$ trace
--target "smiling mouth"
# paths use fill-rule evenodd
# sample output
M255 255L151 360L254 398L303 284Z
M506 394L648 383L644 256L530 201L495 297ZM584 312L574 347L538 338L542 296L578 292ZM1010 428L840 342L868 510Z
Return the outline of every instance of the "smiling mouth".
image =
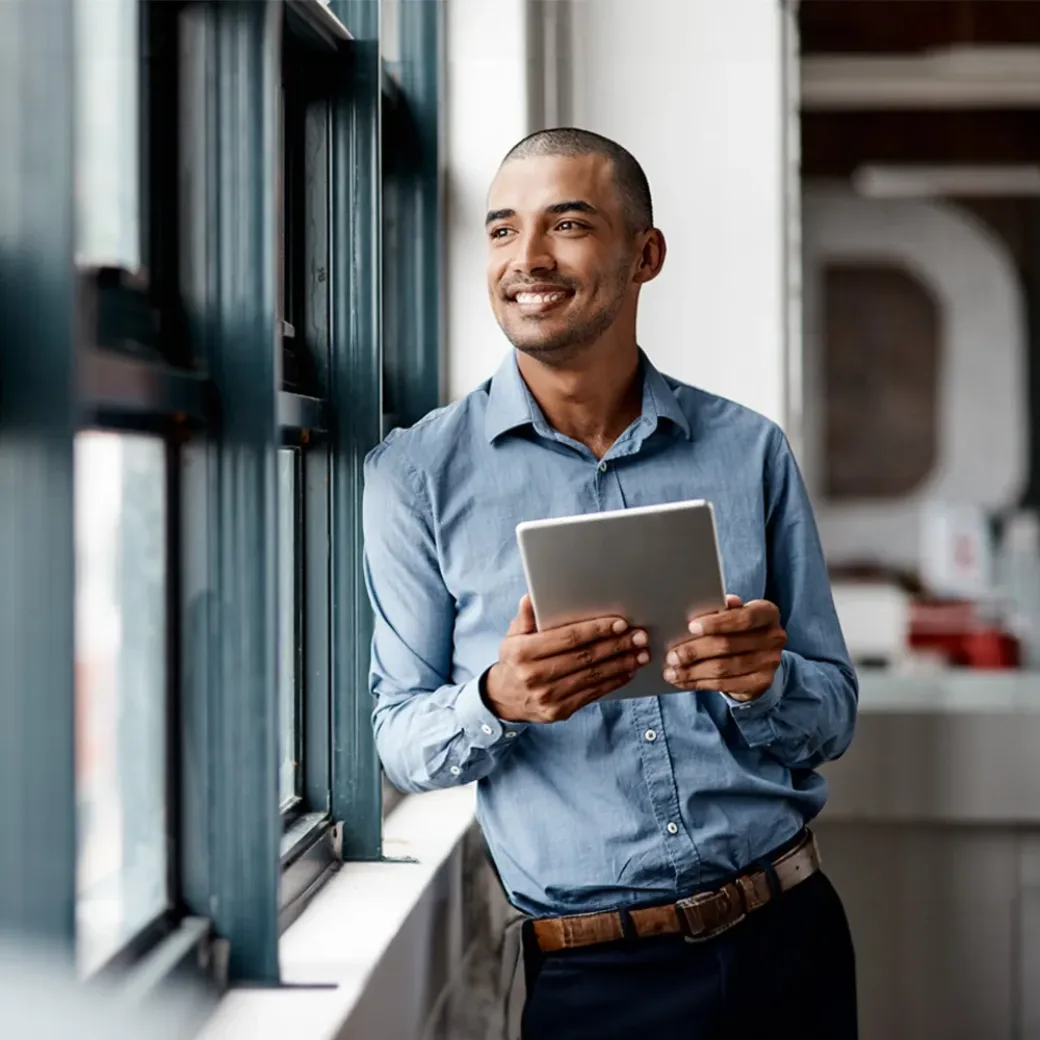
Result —
M545 291L521 291L512 295L510 302L514 303L524 314L539 314L548 312L560 306L574 294L570 291L563 289L556 289Z

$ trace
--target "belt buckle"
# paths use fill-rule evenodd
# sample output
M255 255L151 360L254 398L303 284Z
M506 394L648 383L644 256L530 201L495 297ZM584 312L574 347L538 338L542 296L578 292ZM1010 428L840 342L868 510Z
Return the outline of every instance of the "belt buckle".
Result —
M727 884L717 891L703 893L677 901L676 907L679 912L681 923L685 922L684 937L687 943L698 943L710 940L724 933L743 921L747 913L740 890L735 884Z

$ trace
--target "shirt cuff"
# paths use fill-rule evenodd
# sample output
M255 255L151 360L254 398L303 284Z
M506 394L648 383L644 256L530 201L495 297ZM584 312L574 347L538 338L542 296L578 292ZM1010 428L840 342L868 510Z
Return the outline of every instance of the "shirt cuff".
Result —
M731 716L737 724L745 740L751 748L769 744L776 738L776 732L771 718L782 699L786 682L787 660L786 654L782 654L780 665L769 688L753 701L741 702L723 694L728 704Z
M497 718L484 702L481 691L483 675L470 680L461 687L455 706L456 715L472 745L484 749L488 749L498 744L509 744L519 736L526 724L503 721Z

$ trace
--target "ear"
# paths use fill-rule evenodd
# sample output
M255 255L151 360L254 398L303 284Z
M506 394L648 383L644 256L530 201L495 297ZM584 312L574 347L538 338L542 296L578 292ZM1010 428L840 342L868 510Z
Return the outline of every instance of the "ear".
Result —
M637 268L634 277L636 283L642 285L656 278L663 267L667 251L667 245L662 232L655 228L643 233Z

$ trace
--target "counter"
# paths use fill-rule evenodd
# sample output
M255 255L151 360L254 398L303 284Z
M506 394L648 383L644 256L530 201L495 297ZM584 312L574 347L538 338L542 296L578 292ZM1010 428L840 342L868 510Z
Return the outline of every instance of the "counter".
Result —
M845 902L857 950L863 1040L952 1040L1003 1040L1040 1036L1040 674L1015 672L986 673L963 671L911 677L861 670L860 712L855 740L844 758L823 768L831 789L828 804L816 825L826 868Z

